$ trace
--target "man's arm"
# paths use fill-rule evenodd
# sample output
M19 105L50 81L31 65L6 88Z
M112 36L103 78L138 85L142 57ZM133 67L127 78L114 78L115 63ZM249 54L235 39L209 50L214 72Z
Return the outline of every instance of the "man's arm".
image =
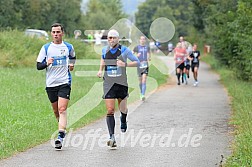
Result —
M101 78L102 76L102 75L105 65L104 59L101 57L99 70L97 74L97 77Z
M151 61L151 54L150 47L148 47L147 58L148 61Z
M136 67L140 65L140 62L138 58L127 48L128 49L127 56L129 60L130 58L131 62L130 61L127 65L127 67Z

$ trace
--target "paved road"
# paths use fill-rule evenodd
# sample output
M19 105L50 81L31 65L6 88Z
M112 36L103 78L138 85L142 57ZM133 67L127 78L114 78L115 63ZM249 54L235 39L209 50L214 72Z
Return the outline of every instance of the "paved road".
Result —
M105 146L107 138L107 133L106 124L104 119L99 120L75 132L69 132L68 137L65 142L65 148L60 151L55 151L49 142L38 146L0 162L0 167L22 166L26 167L41 166L114 166L127 167L131 166L176 167L207 167L220 166L222 159L222 154L226 158L230 153L229 147L230 141L228 122L230 115L230 108L227 94L225 90L218 80L218 76L212 72L206 64L201 63L199 77L200 83L198 87L193 87L191 77L188 85L177 85L174 79L168 84L164 86L148 97L145 102L137 102L130 106L130 112L128 122L129 128L126 134L121 134L119 128L119 112L116 113L117 120L116 125L117 140L118 148L115 150L111 150ZM169 57L159 57L166 62L172 61Z

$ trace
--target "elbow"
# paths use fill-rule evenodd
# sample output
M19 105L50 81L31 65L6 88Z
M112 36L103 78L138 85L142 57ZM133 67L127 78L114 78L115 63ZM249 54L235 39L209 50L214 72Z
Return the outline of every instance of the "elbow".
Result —
M47 66L47 64L43 63L37 62L37 70L42 70L46 68Z

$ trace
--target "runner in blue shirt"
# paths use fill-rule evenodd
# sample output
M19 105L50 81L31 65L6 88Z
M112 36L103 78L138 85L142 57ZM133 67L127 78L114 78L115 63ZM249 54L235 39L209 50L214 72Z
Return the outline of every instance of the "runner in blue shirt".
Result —
M107 111L107 115L106 120L110 137L107 143L111 148L116 147L116 142L114 133L115 125L115 119L114 117L116 98L118 102L118 107L121 113L120 122L121 120L121 131L126 133L127 128L127 124L126 119L128 110L127 106L128 88L126 69L126 67L135 67L139 65L139 61L133 54L130 49L123 45L119 44L119 32L113 29L108 32L108 37L107 35L109 46L105 46L102 50L102 54L99 71L98 70L97 76L101 78L103 74L103 89L104 93L103 97L105 101ZM127 59L131 60L131 62L127 63ZM104 70L104 75L103 73Z
M141 36L139 42L141 43L133 49L134 54L136 54L140 62L140 66L137 69L139 79L140 95L140 99L144 101L145 100L146 84L149 69L149 65L148 61L150 61L150 49L148 45L146 45L146 38L145 36Z

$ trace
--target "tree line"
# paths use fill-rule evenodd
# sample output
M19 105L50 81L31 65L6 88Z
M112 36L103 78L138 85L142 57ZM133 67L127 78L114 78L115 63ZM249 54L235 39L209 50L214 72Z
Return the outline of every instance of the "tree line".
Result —
M252 20L252 0L227 0L223 1L215 0L193 0L189 1L169 0L162 0L158 1L152 0L147 0L141 5L140 5L136 14L136 25L140 30L146 34L149 34L149 28L152 21L159 17L167 17L175 24L176 30L175 38L176 42L179 35L187 36L187 38L193 42L197 42L201 41L210 45L212 49L212 53L219 61L223 65L231 69L238 78L248 81L252 81L252 75L250 75L252 71L252 52L251 48L252 44Z
M176 28L176 33L173 40L177 40L178 35L185 35L189 41L196 42L203 41L211 46L213 55L224 65L232 69L241 79L251 81L252 77L250 74L252 70L252 60L251 41L252 37L251 33L252 23L252 2L249 0L227 0L223 1L215 0L193 0L189 1L171 0L147 0L138 7L138 11L135 15L135 25L149 38L149 27L154 20L159 17L165 17L171 20L174 24ZM63 23L66 28L66 33L72 36L74 30L79 29L83 31L87 30L108 29L120 19L129 17L122 11L122 4L121 0L89 0L86 13L81 12L81 0L72 0L70 1L64 0L0 0L0 30L13 29L18 29L22 30L29 28L43 29L49 31L52 23L57 22Z
M252 18L252 1L248 0L237 0L215 1L197 0L193 0L194 5L196 9L194 15L199 21L197 25L195 21L195 26L197 30L205 34L205 38L209 44L211 44L214 48L214 55L222 64L231 69L238 78L248 81L252 81L252 75L251 77L252 67L252 53L251 48L252 44L251 42L252 36L251 32L252 24L251 20Z
M108 29L112 25L119 19L127 16L122 11L122 4L120 0L90 0L88 4L88 11L84 14L81 10L81 0L20 0L0 0L0 30L14 29L23 30L27 28L42 29L48 31L50 30L50 27L53 23L58 22L63 24L68 35L73 35L74 30L78 29L83 31L87 29Z

